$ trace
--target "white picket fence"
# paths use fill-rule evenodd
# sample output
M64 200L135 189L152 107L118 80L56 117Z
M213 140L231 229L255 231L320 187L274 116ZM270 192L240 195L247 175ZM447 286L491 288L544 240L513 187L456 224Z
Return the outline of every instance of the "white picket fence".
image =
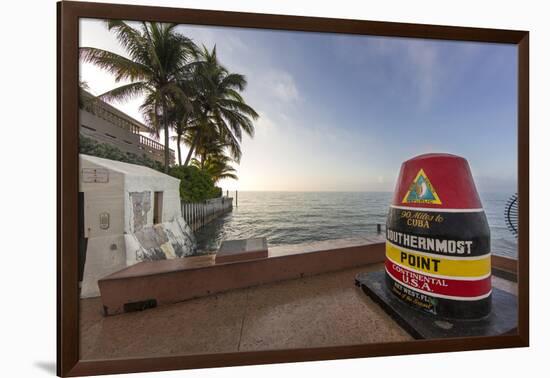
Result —
M232 210L233 204L233 198L229 197L221 197L212 199L199 203L182 203L182 216L193 231L196 231L220 216Z

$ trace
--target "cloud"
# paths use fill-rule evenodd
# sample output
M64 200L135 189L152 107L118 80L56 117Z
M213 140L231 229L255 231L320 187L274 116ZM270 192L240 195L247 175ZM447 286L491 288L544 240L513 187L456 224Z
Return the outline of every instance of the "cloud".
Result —
M292 76L287 72L280 70L271 70L262 76L261 83L263 92L280 101L286 103L297 101L301 99L296 83Z
M236 66L240 66L240 61L239 57L250 54L249 47L238 35L238 30L222 27L216 27L189 25L178 25L178 31L187 37L192 39L199 47L205 46L209 50L216 46L218 57L222 64L231 70Z
M334 40L337 52L346 63L358 66L369 76L368 80L375 85L387 91L389 87L394 89L392 96L406 97L407 102L414 103L421 110L428 110L437 96L440 85L444 82L445 76L442 67L441 42L427 40L381 37L360 37L352 38L336 37ZM373 72L378 73L373 80Z
M412 74L411 79L417 94L419 107L424 110L430 107L437 92L443 75L439 68L441 65L439 61L438 51L436 47L433 43L427 43L423 41L415 41L415 43L406 43L407 56L412 65Z
M466 131L450 139L440 134L428 132L437 128L441 118L433 115L446 114L445 104L459 96L462 83L472 86L472 73L484 69L495 74L495 80L500 78L494 64L495 56L484 52L487 45L461 42L453 45L442 41L381 37L323 35L321 39L312 34L296 34L296 40L278 32L249 29L202 27L185 25L179 27L185 35L211 48L215 43L220 60L230 71L244 74L249 82L242 96L261 116L255 123L256 133L254 139L243 137L243 157L238 168L239 181L223 181L224 188L258 190L392 190L400 164L404 160L423 152L444 150L468 156L480 175L494 175L480 180L482 189L491 190L512 186L514 178L496 184L492 176L505 176L514 162L502 164L502 144L492 143L488 146L486 140L492 136L476 138L476 148L485 148L484 156L478 156L472 143L465 143ZM84 41L99 47L110 48L117 43L112 33L106 32L104 26L85 25L80 36ZM112 77L96 67L83 65L81 73L97 93L113 87ZM464 130L475 130L473 124L487 124L494 120L488 115L483 117L465 112L445 123L446 130L452 129L451 123L465 126ZM114 104L139 120L138 103ZM499 125L508 119L508 112L497 118ZM486 158L489 146L491 153L492 159ZM186 156L187 148L182 147L182 154ZM328 45L329 38L334 38L333 43ZM400 139L395 135L408 135Z
M400 87L404 89L402 95L408 96L412 103L415 103L419 110L424 111L429 110L437 96L445 76L440 52L441 50L436 42L432 41L421 40L378 38L374 44L374 48L381 59L385 61L398 62L400 63L392 65L388 74L394 76L389 79L398 84L393 87Z

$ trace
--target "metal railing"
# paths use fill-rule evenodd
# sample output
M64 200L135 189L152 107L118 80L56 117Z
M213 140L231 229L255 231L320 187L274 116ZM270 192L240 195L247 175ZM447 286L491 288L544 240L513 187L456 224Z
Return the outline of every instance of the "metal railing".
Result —
M150 154L155 156L159 159L164 159L164 145L152 139L146 137L140 134L139 135L139 148ZM174 150L170 149L170 159L171 163L175 163L175 154Z
M182 203L182 216L193 231L198 230L215 219L232 210L233 206L233 198L227 197L221 197L198 203Z

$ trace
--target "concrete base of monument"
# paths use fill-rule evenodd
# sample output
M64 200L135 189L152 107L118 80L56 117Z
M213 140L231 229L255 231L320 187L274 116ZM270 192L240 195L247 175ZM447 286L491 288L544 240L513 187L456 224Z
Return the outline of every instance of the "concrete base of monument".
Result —
M421 311L403 302L390 292L385 283L385 271L380 271L365 273L359 273L355 279L356 286L360 287L364 292L413 337L417 339L426 339L460 337L481 336L492 336L513 333L517 326L517 297L497 288L493 288L492 295L492 309L491 314L481 319L467 320L461 320L446 318L441 318Z

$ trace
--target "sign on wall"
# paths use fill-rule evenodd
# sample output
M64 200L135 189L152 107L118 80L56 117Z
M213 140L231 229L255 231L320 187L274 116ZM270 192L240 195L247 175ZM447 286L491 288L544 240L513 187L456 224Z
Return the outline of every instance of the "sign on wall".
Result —
M83 183L109 183L109 170L102 168L81 168L81 178Z

